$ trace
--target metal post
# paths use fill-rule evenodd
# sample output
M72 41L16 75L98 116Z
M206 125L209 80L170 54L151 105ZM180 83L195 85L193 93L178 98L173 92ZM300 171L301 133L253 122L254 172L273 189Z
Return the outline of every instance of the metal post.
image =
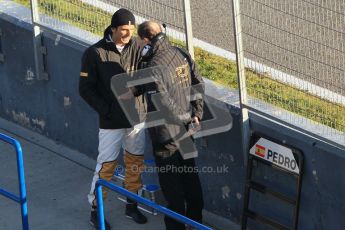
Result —
M194 54L193 39L192 28L191 11L190 4L190 0L184 0L184 10L185 28L186 38L187 48L193 60L194 60Z
M16 152L17 156L17 165L19 184L20 198L21 210L22 222L22 226L23 230L27 230L29 229L28 216L27 204L26 191L25 181L24 170L24 166L22 152L21 146L19 142L17 141L15 141Z
M39 23L39 15L38 0L30 0L31 6L31 11L33 30L33 36L34 56L35 64L36 78L39 80L48 80L48 75L45 71L44 68L44 58L42 54L43 49L42 42L42 34L40 28L37 24L38 21Z
M104 217L103 202L102 189L102 185L98 183L98 181L97 180L96 187L96 191L97 209L97 213L99 226L98 226L100 230L105 230L105 222Z
M240 13L240 0L233 0L233 19L234 31L235 41L236 55L237 71L239 88L240 106L242 117L242 123L241 127L242 135L242 144L244 159L244 164L247 165L247 156L249 148L250 136L250 132L249 119L248 110L245 106L247 105L247 98L246 81L245 72L244 59L242 43L242 31Z

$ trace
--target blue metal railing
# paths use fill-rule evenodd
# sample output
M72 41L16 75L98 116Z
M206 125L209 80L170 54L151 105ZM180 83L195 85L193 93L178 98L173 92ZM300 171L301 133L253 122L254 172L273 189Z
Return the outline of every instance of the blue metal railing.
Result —
M22 149L20 143L16 140L10 137L0 133L0 140L1 140L10 144L15 147L16 151L17 161L17 167L19 182L19 187L20 195L19 197L15 195L0 188L0 194L18 203L20 203L21 207L22 227L24 230L28 230L29 229L28 218L27 203L26 194L26 190L24 172L24 167L22 153Z
M206 226L192 220L182 215L172 211L171 210L152 202L133 193L121 187L102 179L99 179L96 183L96 192L98 216L99 226L100 230L105 230L104 216L103 203L102 190L102 186L103 186L122 195L154 209L157 211L162 213L180 222L191 226L199 230L213 230Z

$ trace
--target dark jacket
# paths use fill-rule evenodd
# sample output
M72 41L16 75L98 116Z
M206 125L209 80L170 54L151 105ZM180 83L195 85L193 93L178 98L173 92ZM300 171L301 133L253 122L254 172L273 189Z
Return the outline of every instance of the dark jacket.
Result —
M158 67L153 72L155 83L146 86L148 113L157 110L155 102L152 101L152 97L158 93L159 95L159 109L163 114L167 124L156 127L150 128L151 137L153 134L153 143L156 148L157 144L167 149L172 153L177 150L176 146L173 142L171 135L175 134L178 136L181 129L176 129L176 126L186 126L192 121L192 117L197 116L200 120L203 115L203 98L191 102L191 96L193 93L192 85L199 85L198 91L202 96L204 93L204 83L202 77L198 74L193 61L187 51L173 46L169 42L167 37L155 42L151 55L144 60L146 68Z
M99 115L99 126L103 129L118 129L132 127L118 101L115 97L111 89L110 81L113 76L119 74L132 71L137 70L141 52L140 45L137 39L132 38L128 44L124 48L121 53L117 49L115 43L111 40L109 36L111 33L110 28L107 28L104 34L104 38L87 49L84 53L82 59L79 86L79 92L81 96ZM135 99L129 102L134 104L129 108L135 111ZM124 86L124 92L127 90Z

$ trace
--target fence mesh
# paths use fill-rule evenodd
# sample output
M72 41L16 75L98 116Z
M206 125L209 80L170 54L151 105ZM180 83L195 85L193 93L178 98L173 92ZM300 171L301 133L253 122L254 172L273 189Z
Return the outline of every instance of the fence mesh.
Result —
M291 112L299 114L329 127L322 130L322 135L328 136L336 132L334 129L345 132L345 79L344 75L345 63L345 12L345 0L296 0L292 1L280 0L241 0L241 12L243 47L246 64L249 69L246 76L247 88L250 95L285 109ZM249 105L266 111L265 105L254 99ZM290 116L290 120L296 116Z
M147 20L154 20L160 23L164 23L168 26L166 32L175 45L185 46L185 30L184 13L183 0L134 0L46 0L38 0L39 12L40 15L37 24L73 35L81 37L86 40L94 41L103 35L103 31L110 23L112 14L119 8L126 8L131 10L136 16L137 24ZM30 0L16 0L17 2L29 5Z

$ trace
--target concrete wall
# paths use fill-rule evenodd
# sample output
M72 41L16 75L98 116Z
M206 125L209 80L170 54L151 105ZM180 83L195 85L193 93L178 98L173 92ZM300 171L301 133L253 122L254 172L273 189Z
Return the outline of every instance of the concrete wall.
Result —
M44 44L48 49L47 62L47 69L51 79L47 81L40 81L35 77L31 25L16 18L0 13L0 27L2 31L1 39L5 62L0 64L0 116L49 137L54 140L79 151L95 159L97 155L97 139L98 125L97 116L82 100L78 94L78 87L80 59L85 46L62 37L58 39L55 33L44 32ZM251 114L251 128L253 132L260 132L266 135L275 137L299 149L304 153L305 159L300 212L299 229L341 229L345 224L344 216L345 210L345 155L344 151L311 138L286 127L264 119L257 115ZM210 212L206 217L211 223L220 216L239 224L243 200L244 183L246 171L240 143L240 110L232 104L217 101L227 107L233 118L233 126L230 131L197 140L200 156L197 160L200 167L205 166L211 166L215 169L224 167L229 172L207 173L200 173L204 193L205 205L206 210ZM265 201L260 194L253 194L253 207L273 217L288 223L291 210L273 200ZM289 193L293 189L288 183L291 179L258 165L256 169L256 176L264 178L265 183L279 186ZM209 95L213 97L218 94L236 103L237 93L222 89L211 84L207 84ZM219 219L217 226L222 229L229 229L229 223ZM266 229L267 227L250 224L251 229Z
M1 82L0 86L1 100L1 107L0 112L2 117L16 122L45 135L57 141L65 144L86 153L91 156L95 155L97 150L97 136L96 132L98 125L97 115L82 101L78 94L78 86L81 55L85 48L77 43L73 43L63 38L56 42L56 35L47 33L44 34L44 45L48 48L47 63L47 69L49 69L49 81L37 80L35 73L35 69L31 25L18 21L13 21L1 20L2 38L2 44L5 61L0 67Z

